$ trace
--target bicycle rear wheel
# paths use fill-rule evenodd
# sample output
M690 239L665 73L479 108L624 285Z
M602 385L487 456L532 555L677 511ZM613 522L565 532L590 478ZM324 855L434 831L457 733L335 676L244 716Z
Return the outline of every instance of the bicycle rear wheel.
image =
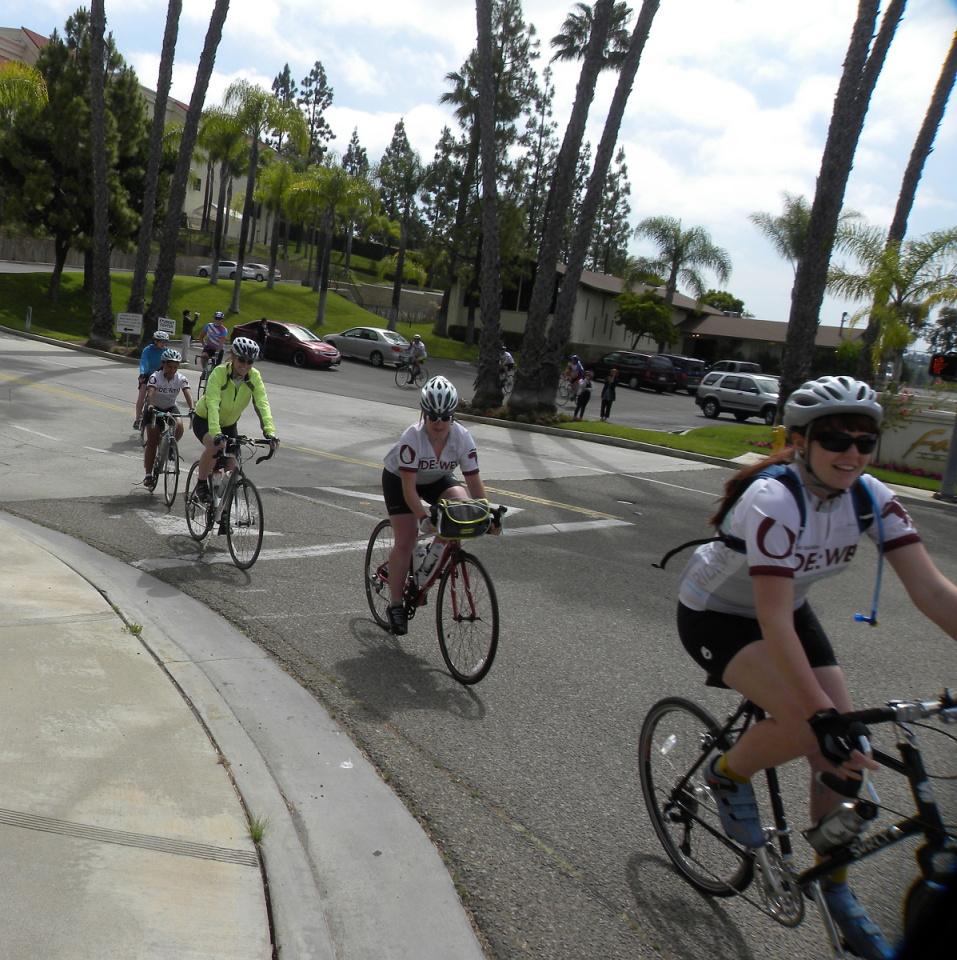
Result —
M418 387L424 385L429 378L429 374L424 364L420 364L417 368L414 377L414 385Z
M162 461L157 460L154 464L154 475L157 479L162 472L164 489L164 502L170 508L175 501L178 485L180 469L178 449L178 444L172 436L169 440L165 455ZM163 445L161 444L159 453L163 453Z
M197 460L191 467L187 479L185 494L185 511L188 529L191 537L195 540L200 541L206 537L212 525L212 506L201 501L196 495L195 490L198 479L199 462Z
M377 624L384 629L390 629L386 610L391 601L390 591L387 576L387 564L394 545L394 536L390 519L383 519L375 527L369 539L365 555L365 565L364 580L367 599L371 613Z
M258 491L252 482L243 476L233 483L229 496L229 501L223 513L226 523L226 534L229 551L235 565L242 570L249 569L256 561L261 550L264 528L262 504Z
M510 372L502 378L502 388L504 396L508 396L512 390L514 383L514 373Z
M726 837L722 828L716 805L704 776L705 763L715 754L714 740L721 727L702 707L682 698L667 698L656 703L644 718L639 741L639 768L642 792L653 827L668 856L683 875L695 888L714 896L733 896L745 890L753 877L753 854Z
M556 399L556 401L559 406L564 406L568 401L571 395L571 387L569 381L563 379L559 384Z
M441 577L436 606L436 623L440 649L452 676L459 682L467 685L477 683L486 676L493 663L498 644L499 622L497 597L491 579L478 559L463 551L452 557Z

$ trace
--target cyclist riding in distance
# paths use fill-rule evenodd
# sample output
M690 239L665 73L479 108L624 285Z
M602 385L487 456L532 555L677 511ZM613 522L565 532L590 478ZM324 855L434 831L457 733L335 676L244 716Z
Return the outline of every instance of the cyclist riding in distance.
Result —
M231 359L213 370L209 376L205 393L196 404L192 427L194 433L204 447L199 462L196 492L200 499L207 503L210 498L208 478L214 467L217 452L224 448L227 438L238 437L237 423L251 400L258 415L263 436L272 441L272 447L279 445L262 377L253 365L259 356L259 345L249 338L237 337L230 346Z
M418 532L435 533L430 518L430 506L442 499L488 499L480 475L476 447L470 432L453 418L458 402L458 394L453 384L443 376L430 378L420 392L421 420L407 428L385 457L382 478L382 489L394 536L394 544L388 562L391 603L387 610L391 630L396 636L407 633L407 620L402 601L403 592ZM461 467L467 490L452 476L456 467ZM497 533L500 528L493 526L490 532Z
M422 363L428 356L424 342L419 334L415 334L410 345L409 354L410 362L415 364L416 368L420 367Z
M206 361L210 358L214 358L214 366L218 366L222 361L226 342L230 333L224 323L225 316L223 312L215 311L213 320L202 328L201 336L202 350L201 365L205 366Z
M190 413L195 409L188 380L183 374L178 372L182 357L179 351L170 347L162 353L162 365L149 379L147 385L146 410L147 423L146 444L144 455L144 463L146 474L143 483L149 489L154 489L157 479L152 472L160 430L151 414L153 409L176 414L182 413L175 402L180 391L182 391ZM184 431L183 425L180 420L176 425L175 437L177 441L181 439Z
M514 369L515 364L513 356L506 348L505 344L501 342L500 347L499 363L502 375L506 375Z
M585 375L585 371L583 363L578 355L571 355L563 375L568 379L573 387L577 387L578 381ZM577 391L573 390L573 395Z
M141 353L140 360L138 382L138 390L135 408L134 430L140 430L143 406L146 399L147 383L151 375L158 370L162 362L162 357L169 344L169 335L166 331L157 330L153 335L152 343L146 346Z
M844 571L853 557L863 531L880 546L917 609L957 640L957 588L935 567L904 508L889 488L864 472L877 445L883 412L873 388L863 382L841 375L806 382L788 398L783 421L793 446L735 474L726 484L724 497L711 521L720 538L698 547L682 574L677 620L682 644L715 685L731 687L767 711L768 717L748 730L728 752L713 762L706 773L727 835L745 845L757 848L765 843L750 778L760 770L806 756L812 773L810 816L814 824L846 798L822 785L814 775L825 772L860 781L862 770L878 768L868 755L867 728L842 716L852 708L845 680L830 642L806 598L813 582ZM893 952L846 883L846 867L826 878L823 897L851 949L866 960L888 960ZM773 464L792 477L762 476ZM856 619L876 624L876 601L871 617L857 614Z

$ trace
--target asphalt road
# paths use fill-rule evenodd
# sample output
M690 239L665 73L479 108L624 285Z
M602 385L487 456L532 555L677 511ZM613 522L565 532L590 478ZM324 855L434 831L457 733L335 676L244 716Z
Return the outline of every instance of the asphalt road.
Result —
M0 334L0 488L6 510L72 534L178 587L231 619L325 703L420 818L444 853L493 959L663 958L775 959L826 955L814 918L793 931L774 924L743 898L718 901L700 896L674 874L649 828L638 786L634 748L643 715L656 699L669 693L695 697L718 713L733 701L729 694L708 689L674 637L673 614L680 559L662 573L650 567L666 548L706 532L704 521L728 471L680 460L486 425L473 425L483 473L494 498L511 509L506 535L475 546L495 581L504 620L499 655L488 677L475 688L462 688L447 675L437 646L431 605L422 609L406 638L390 639L370 619L361 583L362 553L368 534L383 512L377 487L383 453L413 417L414 395L401 398L390 373L351 363L332 373L263 366L284 446L276 459L249 471L262 492L268 534L261 559L248 574L234 569L218 537L201 553L187 535L179 501L171 512L141 488L140 452L130 428L135 368ZM859 563L837 583L820 584L815 605L838 647L858 703L935 695L943 684L957 685L954 645L911 611L896 580L885 578L879 629L854 624L853 612L870 610L875 571L873 551L862 549ZM900 847L855 881L876 918L892 931L911 870ZM911 508L932 553L949 576L957 578L954 515L917 503ZM806 826L802 815L803 775L787 769L784 780L796 827ZM685 399L621 391L637 404L691 403ZM186 460L198 454L198 443L185 440ZM896 784L881 781L877 787L893 798Z

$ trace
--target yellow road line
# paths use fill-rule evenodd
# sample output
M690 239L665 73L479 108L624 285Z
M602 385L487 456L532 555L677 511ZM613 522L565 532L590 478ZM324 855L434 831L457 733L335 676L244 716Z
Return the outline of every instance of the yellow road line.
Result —
M121 412L127 412L128 406L120 407L82 395L51 386L0 373L2 379L56 394L61 396Z
M620 519L620 517L526 494L522 494L511 491L488 487L488 492L510 497L539 505L548 506L592 517L607 519ZM49 392L116 411L128 413L128 407L119 407L85 396L47 385L0 373L2 379ZM315 449L283 444L283 448L375 469L381 469L381 463L376 463Z

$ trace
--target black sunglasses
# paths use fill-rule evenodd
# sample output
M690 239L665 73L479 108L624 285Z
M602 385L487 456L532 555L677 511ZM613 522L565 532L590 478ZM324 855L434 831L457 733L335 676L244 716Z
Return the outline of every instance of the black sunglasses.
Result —
M452 419L452 415L446 415L442 416L431 414L426 414L427 419L431 422L448 422Z
M879 439L878 434L865 434L858 436L836 431L823 431L813 436L813 440L819 443L824 450L837 453L842 453L848 450L853 443L861 454L870 454L876 449Z

